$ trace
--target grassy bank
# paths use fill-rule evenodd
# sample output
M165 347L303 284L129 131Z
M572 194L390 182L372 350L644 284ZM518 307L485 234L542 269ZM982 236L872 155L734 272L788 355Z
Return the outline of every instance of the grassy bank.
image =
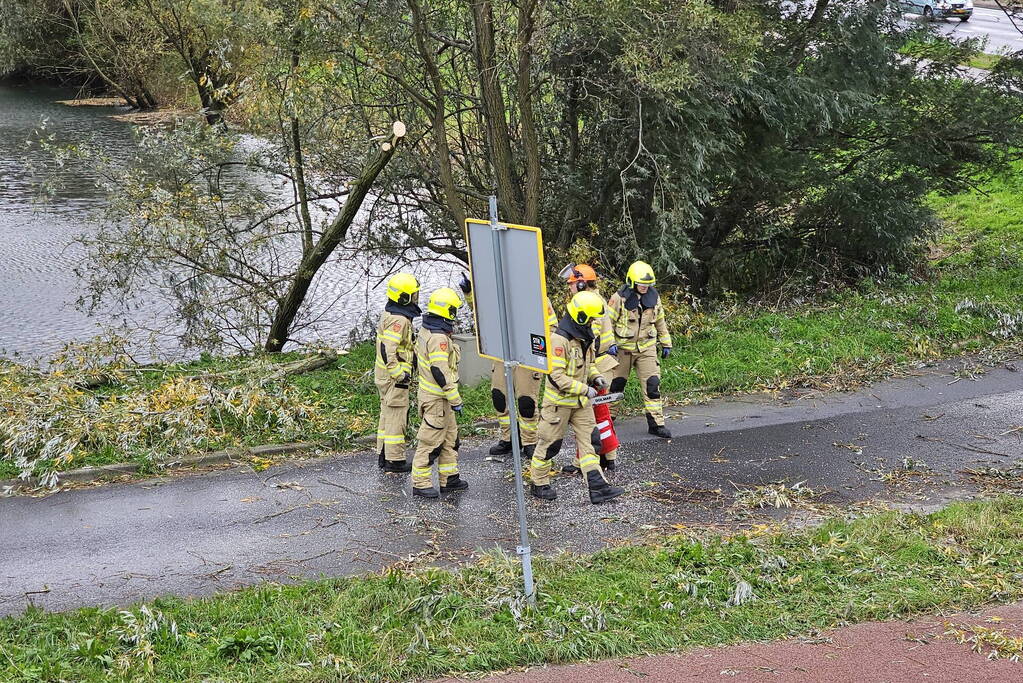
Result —
M1023 179L1023 174L990 182L980 191L932 200L945 226L933 246L930 260L917 278L871 283L818 296L813 302L772 307L742 304L676 320L675 354L664 363L662 388L668 403L712 393L804 386L845 387L887 375L909 363L1017 342L1023 325ZM237 445L331 438L341 447L351 447L355 436L374 433L378 398L372 380L373 350L369 344L354 348L331 368L274 381L274 369L299 357L294 354L252 359L212 359L158 368L121 367L113 383L88 391L68 383L87 363L80 359L46 377L8 369L0 374L0 414L15 415L0 430L9 441L11 430L36 431L21 435L43 448L56 433L66 433L69 447L60 455L37 458L35 473L129 460L146 464L160 458ZM465 389L466 424L490 415L489 385ZM16 476L18 469L6 448L0 456L0 478ZM627 409L636 410L642 404L634 382L627 392ZM27 399L39 404L23 415L16 410ZM139 427L140 414L149 421Z
M526 610L517 598L518 577L512 560L495 554L456 573L438 570L392 571L380 576L308 582L292 586L268 585L201 600L163 599L125 610L90 608L57 615L35 611L0 621L0 680L130 680L400 680L459 672L482 672L537 663L556 663L784 637L857 621L898 618L921 611L962 609L1023 597L1023 501L1012 497L989 502L958 504L927 517L889 513L849 521L833 520L814 530L761 532L725 539L714 537L669 539L658 545L608 549L591 556L544 559L538 563L539 599L536 611Z

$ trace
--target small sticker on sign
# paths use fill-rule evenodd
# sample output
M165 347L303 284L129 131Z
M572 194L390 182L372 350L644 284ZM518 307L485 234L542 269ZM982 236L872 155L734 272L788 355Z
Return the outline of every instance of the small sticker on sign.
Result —
M546 340L544 336L535 334L530 334L531 342L531 349L534 356L546 357L547 353Z

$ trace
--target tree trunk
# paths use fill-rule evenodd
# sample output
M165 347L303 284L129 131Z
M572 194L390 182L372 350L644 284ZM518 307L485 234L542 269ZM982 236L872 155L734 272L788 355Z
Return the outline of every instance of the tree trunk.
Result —
M541 178L541 165L533 102L533 92L531 75L532 57L532 41L535 25L535 12L537 0L524 0L520 3L518 25L518 59L516 85L518 105L520 113L523 151L525 159L525 190L523 200L523 223L527 225L538 225L539 213Z
M446 98L443 80L435 59L426 42L429 31L419 0L408 0L413 19L413 28L417 48L423 61L433 89L433 108L431 114L431 122L440 180L444 193L448 208L460 230L464 228L466 217L466 209L457 189L451 162L451 157L446 120Z
M490 155L498 195L501 200L504 214L512 222L522 222L522 208L521 193L515 178L514 160L506 117L507 111L500 83L494 35L494 21L492 3L488 0L476 0L472 6L475 37L474 46L479 73L482 97L481 102L484 117L486 121Z
M365 198L379 174L392 158L402 137L394 134L388 143L382 144L376 155L365 167L360 176L351 183L348 196L341 211L328 227L320 240L311 250L306 252L285 296L281 300L277 311L271 324L267 340L264 347L267 352L280 352L288 340L292 325L304 301L315 275L344 239L359 211Z

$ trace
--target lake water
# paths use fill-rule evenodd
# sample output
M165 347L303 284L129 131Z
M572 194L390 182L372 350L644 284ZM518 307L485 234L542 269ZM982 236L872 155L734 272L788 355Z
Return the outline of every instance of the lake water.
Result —
M74 243L74 237L89 229L89 220L103 209L104 197L86 168L67 171L57 194L40 199L28 170L31 165L45 162L41 152L28 153L26 143L45 119L47 134L53 134L57 143L92 141L115 153L134 144L133 124L111 118L122 110L112 107L71 107L57 103L75 93L59 89L0 85L0 316L0 356L28 361L45 360L70 340L85 341L121 323L112 310L89 317L74 305L83 292L73 269L83 265L82 252ZM366 319L375 317L382 306L384 288L380 281L392 264L370 262L353 249L341 249L337 258L323 267L310 294L311 316L319 322L301 334L299 342L324 341L342 346ZM137 337L139 354L148 359L192 356L178 345L168 308L154 296L128 315L130 322L165 332L155 339ZM457 281L459 268L452 263L429 263L408 268L420 277L424 291Z

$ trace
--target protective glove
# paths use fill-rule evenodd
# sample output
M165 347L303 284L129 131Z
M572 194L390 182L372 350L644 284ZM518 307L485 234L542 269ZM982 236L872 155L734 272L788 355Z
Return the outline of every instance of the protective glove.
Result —
M467 276L463 273L460 280L458 286L466 296L470 295L472 291L472 287L471 282Z
M404 372L402 377L397 380L396 386L404 389L409 387L411 376L408 372Z
M608 387L608 383L606 379L602 376L598 376L593 380L593 385L598 392L603 390Z
M618 353L618 348L617 344L612 344L608 349L606 353L612 356L617 357Z
M673 347L669 347L665 346L666 347L662 347L661 354L662 358L667 359L670 355Z
M460 416L462 413L464 406L463 404L460 404L452 406L452 410L455 412L456 416Z
M587 392L586 394L587 398L592 399L596 397L598 393L597 389L596 389L592 387L587 387Z

